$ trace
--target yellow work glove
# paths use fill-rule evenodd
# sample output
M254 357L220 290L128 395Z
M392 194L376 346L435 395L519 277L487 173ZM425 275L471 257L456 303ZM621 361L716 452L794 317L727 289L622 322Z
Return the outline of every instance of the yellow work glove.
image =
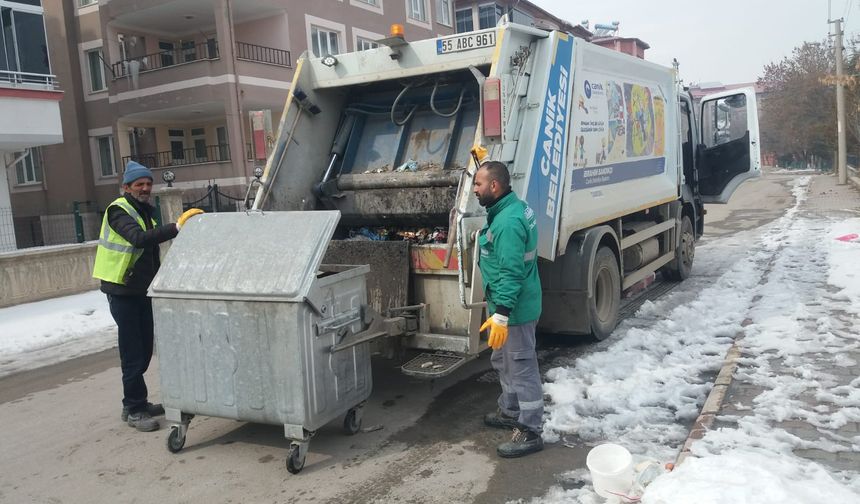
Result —
M484 146L480 145L475 145L469 150L477 166L481 166L479 165L487 158L488 154L488 150Z
M176 223L177 228L181 228L185 223L188 219L196 215L202 214L205 212L198 208L191 208L180 215Z
M495 350L500 349L506 342L508 334L508 317L500 314L496 313L485 321L480 328L480 332L488 328L490 329L488 340L488 345Z

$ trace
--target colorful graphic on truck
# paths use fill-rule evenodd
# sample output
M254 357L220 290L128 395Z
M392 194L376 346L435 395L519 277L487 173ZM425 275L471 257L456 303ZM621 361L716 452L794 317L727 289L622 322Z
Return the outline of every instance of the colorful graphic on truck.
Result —
M565 155L567 150L565 142L567 138L571 99L571 73L573 39L565 34L556 32L557 37L547 83L546 94L543 99L540 126L532 159L532 164L525 200L534 211L539 233L538 256L552 260L555 257L561 189L564 184L566 162Z
M625 99L627 106L627 128L630 133L627 138L627 148L630 157L639 157L652 154L654 142L654 117L650 91L647 87L631 84L624 84Z
M661 174L665 168L665 101L657 89L638 83L620 82L597 75L587 75L576 83L577 108L574 112L574 122L571 126L572 144L570 150L572 170L571 191L621 182Z

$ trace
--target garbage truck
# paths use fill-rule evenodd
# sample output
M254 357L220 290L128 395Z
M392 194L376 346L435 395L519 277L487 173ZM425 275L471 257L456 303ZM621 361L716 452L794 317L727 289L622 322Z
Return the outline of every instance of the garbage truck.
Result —
M359 431L362 405L371 392L370 355L406 356L400 369L408 375L434 379L449 374L488 348L478 328L487 316L475 238L487 215L471 192L481 150L509 167L513 191L534 210L539 239L537 253L544 300L539 332L606 338L618 324L622 294L654 275L681 281L691 274L696 240L703 234L704 203L725 203L742 181L760 174L756 97L752 89L735 90L694 101L679 81L676 71L557 32L503 22L495 28L412 42L398 29L373 49L316 58L304 54L298 61L278 129L275 147L248 187L245 213L197 215L176 239L151 287L166 419L173 422L167 448L182 450L191 416L199 414L284 425L286 436L293 440L286 468L295 473L303 467L309 439L318 428L342 414L347 432ZM212 247L212 236L230 239L227 247Z
M469 149L484 145L490 158L508 164L514 192L534 210L539 230L539 270L544 293L539 331L606 338L617 325L622 292L656 272L678 281L690 276L696 241L703 233L704 203L725 203L742 181L760 174L756 95L750 88L704 97L699 104L680 86L677 71L557 32L503 22L496 28L413 42L399 32L382 41L379 48L319 58L301 57L280 122L277 142L248 204L261 211L340 211L341 218L327 254L327 263L369 264L369 300L381 314L407 313L418 322L396 344L427 351L402 367L408 375L443 376L487 347L479 332L484 309L475 237L486 217L472 192L472 178L477 167Z

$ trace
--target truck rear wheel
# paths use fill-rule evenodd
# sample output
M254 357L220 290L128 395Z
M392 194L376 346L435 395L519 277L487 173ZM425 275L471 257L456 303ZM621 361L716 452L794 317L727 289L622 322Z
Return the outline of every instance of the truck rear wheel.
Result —
M689 216L685 215L682 219L680 233L680 242L676 251L676 258L666 266L662 271L667 278L672 280L681 281L689 277L691 273L695 251L695 237L692 223Z
M604 246L599 248L595 255L592 280L592 294L588 301L589 312L591 324L591 334L597 340L603 340L609 336L616 327L618 322L621 290L621 281L618 263L614 254L610 248Z

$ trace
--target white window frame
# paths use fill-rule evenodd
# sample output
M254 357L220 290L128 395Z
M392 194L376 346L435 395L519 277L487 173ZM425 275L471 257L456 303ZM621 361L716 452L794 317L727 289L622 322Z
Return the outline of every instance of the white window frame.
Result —
M307 43L308 52L313 55L313 39L312 34L313 28L322 29L327 31L336 32L338 35L338 53L346 52L346 29L344 24L339 23L314 16L309 15L305 15Z
M167 127L168 139L168 147L171 154L172 165L180 165L189 164L186 155L187 143L185 127ZM172 143L175 141L181 141L182 145L181 152L182 150L182 158L174 158L173 153L173 147ZM182 136L171 134L172 129L174 131L182 131Z
M88 88L90 94L101 93L106 92L108 89L103 60L102 47L95 48L85 51L85 55L87 70L87 74L89 77L89 84ZM93 87L94 81L92 62L89 60L92 53L99 54L97 67L100 75L99 76L102 84L102 88L96 89Z
M352 28L352 46L354 51L358 51L362 49L359 48L359 40L364 40L369 42L376 43L378 48L379 45L376 41L386 38L386 36L373 32L357 28Z
M454 27L454 11L453 0L436 0L436 7L437 23L449 27ZM446 23L444 19L443 13L446 13L447 11L448 22ZM447 3L447 9L444 8Z
M475 19L475 11L471 5L469 7L457 9L454 10L453 27L455 32L459 33L457 23L457 16L458 12L464 12L468 11L470 17L472 21L472 29L468 31L474 31L476 26Z
M112 134L93 137L93 143L95 151L95 158L98 162L98 176L102 179L115 179L118 174L115 153L114 138ZM109 148L110 162L110 173L105 173L105 167L102 162L100 140L107 139Z
M15 186L24 188L29 187L42 186L44 182L45 177L43 159L43 154L39 149L41 147L28 148L23 151L19 151L13 152L13 158L18 158L24 152L28 153L16 163L11 166L14 173ZM33 180L28 180L27 175L27 168L26 164L29 159L33 164ZM18 175L18 168L21 167L25 180L22 182ZM36 178L37 158L38 160L38 167L41 172L41 178ZM36 150L38 155L34 157L32 152Z
M498 10L500 6L504 10L504 6L496 2L490 2L477 5L477 24L475 28L477 30L492 28L497 26L500 16L498 16ZM493 26L481 28L480 24L481 18L481 7L493 6L494 12L497 16L496 22Z
M429 0L405 0L406 18L407 23L413 24L427 29L432 31L432 12L429 4ZM413 17L413 4L419 2L423 5L425 20L423 20Z
M98 4L98 0L78 0L78 7L86 7L92 5L96 5Z
M350 5L370 11L376 13L380 15L384 15L383 0L350 0Z

